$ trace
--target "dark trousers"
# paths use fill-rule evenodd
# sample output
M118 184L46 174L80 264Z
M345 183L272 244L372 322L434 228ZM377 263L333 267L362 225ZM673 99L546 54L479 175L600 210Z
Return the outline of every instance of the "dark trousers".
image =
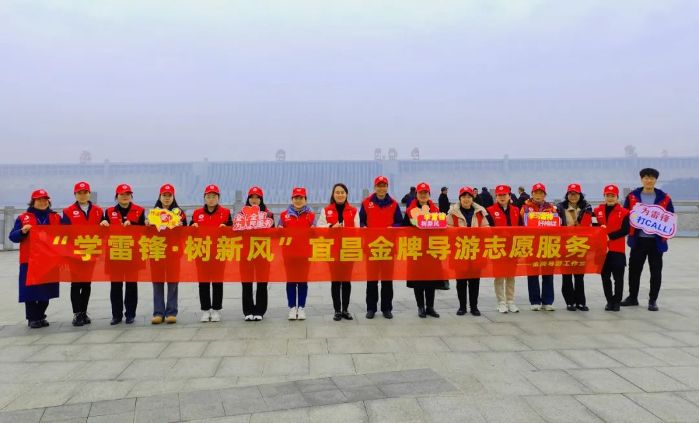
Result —
M257 283L255 299L253 299L253 282L244 282L242 285L242 301L243 313L245 316L252 315L256 315L263 316L267 310L268 298L267 283Z
M383 312L391 312L393 308L392 306L393 294L393 281L389 280L381 280L380 305L380 310ZM366 299L367 311L372 311L376 312L379 299L378 281L367 281L366 294Z
M435 288L426 288L414 288L414 293L416 300L418 308L426 308L430 309L434 308L435 292Z
M554 300L554 290L553 275L541 275L541 285L539 285L539 276L528 276L528 291L530 303L532 305L552 305Z
M663 260L663 253L658 250L655 238L646 238L638 237L635 246L631 248L629 260L629 298L633 299L637 301L640 284L641 275L647 257L650 270L650 285L649 300L656 301L661 287Z
M602 270L601 275L605 297L608 304L614 304L622 302L623 292L624 276L626 263L626 259L624 253L614 252L608 252ZM612 276L614 280L614 282L612 286Z
M138 301L138 284L135 282L111 282L110 297L112 312L112 317L115 319L121 319L125 316L127 318L134 318L136 314L136 310ZM126 285L125 292L123 286Z
M335 312L347 311L350 300L351 286L351 282L339 282L335 281L331 283L331 293Z
M40 321L46 318L46 314L45 313L49 304L49 300L43 301L25 301L25 317L29 322Z
M70 295L73 313L79 313L87 311L88 304L91 292L91 282L73 282L71 284Z
M564 274L562 277L562 294L567 305L579 305L583 306L586 305L586 300L584 286L584 274Z
M480 279L477 278L473 279L456 279L456 286L458 301L459 299L460 309L466 309L467 298L469 297L469 304L472 309L477 309L479 291ZM466 294L468 289L468 295Z
M223 283L219 282L215 283L205 282L199 282L199 294L201 310L203 311L207 311L211 309L216 310L222 310L223 290Z

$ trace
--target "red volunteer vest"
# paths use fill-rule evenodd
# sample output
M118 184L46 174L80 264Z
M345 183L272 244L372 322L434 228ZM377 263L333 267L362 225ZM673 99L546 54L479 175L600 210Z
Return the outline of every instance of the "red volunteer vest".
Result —
M78 203L77 202L63 209L63 215L70 221L71 225L98 225L101 221L104 215L103 209L96 205L92 204L87 215L83 212Z
M600 204L594 211L599 225L606 225L606 229L607 233L615 232L621 229L624 218L631 213L625 209L618 203L610 213L608 221L605 214L606 208L605 204ZM608 250L621 253L625 253L625 236L617 239L608 241Z
M500 205L496 203L496 204L486 209L493 220L494 226L499 227L504 226L508 226L506 213L508 213L510 218L510 226L519 226L520 222L520 212L518 208L510 204L507 209L507 212L504 212Z
M343 212L343 223L344 227L354 227L354 221L358 211L355 207L351 206L349 203L345 203L345 206ZM323 211L326 217L327 223L332 225L337 224L339 219L338 214L337 208L335 203L332 203L325 207Z
M371 200L371 196L370 196L363 200L362 205L366 214L366 226L379 228L384 227L391 227L394 223L394 218L396 210L399 206L397 202L392 199L392 203L388 206L382 207L372 201Z
M288 213L288 210L284 210L280 215L280 226L284 227L293 228L308 228L312 227L315 219L315 214L311 211L305 212L299 215L298 217L294 215Z
M196 223L200 226L213 226L217 227L228 222L232 216L229 209L218 205L212 214L207 213L205 207L197 209L193 212L192 217L191 224Z
M129 211L125 218L122 218L122 214L117 210L116 206L114 206L107 208L105 214L111 226L112 225L119 225L128 220L132 224L136 224L139 222L140 218L145 212L144 208L136 204L132 203L131 204Z

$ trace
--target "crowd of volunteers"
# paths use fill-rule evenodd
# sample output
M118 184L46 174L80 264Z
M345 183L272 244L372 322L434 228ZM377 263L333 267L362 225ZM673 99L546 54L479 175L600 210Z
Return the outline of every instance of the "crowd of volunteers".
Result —
M442 188L438 203L433 202L429 184L421 181L400 201L406 206L403 214L400 204L388 194L389 179L384 176L375 177L373 191L357 208L348 202L349 188L340 182L332 187L329 204L317 214L307 205L307 190L301 186L292 189L289 206L279 215L278 227L300 228L323 227L353 228L358 227L381 228L415 225L410 213L414 208L445 213L449 227L494 227L523 225L525 216L531 212L549 212L558 214L562 226L602 226L608 234L608 248L601 275L607 311L618 312L622 306L637 306L641 275L647 259L650 270L650 288L647 310L658 311L657 301L662 279L663 255L668 249L668 239L630 227L629 214L636 204L655 204L674 214L673 204L668 194L655 187L660 174L653 168L640 170L641 187L632 191L620 202L620 189L612 183L603 188L604 202L595 208L587 201L579 184L571 183L559 205L547 201L547 189L543 183L534 183L529 196L521 186L517 197L508 185L496 185L494 199L485 186L481 192L470 186L461 187L456 203L449 203L446 187ZM9 238L20 245L19 262L19 302L25 303L25 316L30 328L49 327L46 313L50 299L59 297L59 283L26 286L29 256L27 236L35 225L149 225L146 208L134 203L133 189L127 183L116 186L113 205L103 209L92 203L89 182L81 181L74 185L75 202L60 212L53 210L48 192L42 189L32 192L28 207L16 220ZM177 202L173 185L164 184L152 208L177 211L181 218L181 224L196 227L224 227L233 225L234 213L220 203L220 189L212 183L203 190L203 206L195 210L189 220ZM156 263L151 266L153 301L152 324L176 324L178 311L178 270ZM269 270L269 263L255 267L242 281L242 314L245 321L262 321L266 312L268 301L267 284L265 275ZM110 287L111 325L135 323L138 300L138 283L129 283L127 275L119 274ZM223 299L223 269L208 269L207 280L199 280L199 296L202 322L218 322L222 319ZM379 310L384 318L393 319L394 281L381 278L366 283L366 319L373 319ZM449 282L430 280L408 280L406 286L413 289L419 318L441 317L435 308L435 293ZM554 275L527 276L530 310L535 311L554 311ZM335 321L354 319L349 309L352 284L343 278L347 269L338 268L330 282ZM566 274L561 277L561 291L568 311L588 311L583 274ZM480 278L456 279L456 289L459 305L456 315L481 315L478 305ZM71 283L70 294L74 327L92 323L87 311L91 292L90 281ZM305 320L308 281L295 280L286 282L289 320ZM495 277L494 287L498 313L516 313L520 310L515 303L515 277ZM272 220L274 216L265 204L263 189L254 185L248 191L245 206L256 206ZM627 297L622 300L627 244L630 248ZM309 266L305 258L285 257L286 265Z

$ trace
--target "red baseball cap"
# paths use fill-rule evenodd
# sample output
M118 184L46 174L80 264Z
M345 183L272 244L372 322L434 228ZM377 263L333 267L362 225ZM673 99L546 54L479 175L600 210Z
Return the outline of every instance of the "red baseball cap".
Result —
M50 199L50 197L47 191L43 189L38 189L34 191L33 190L31 197L32 200L39 199L43 198Z
M535 184L534 184L531 191L532 193L538 190L540 190L544 192L546 195L546 188L544 184L542 183L537 183Z
M126 184L121 184L116 187L116 192L117 196L119 194L133 193L133 191L130 185Z
M568 186L566 193L573 192L580 194L581 192L581 186L578 184L573 183Z
M474 188L473 187L465 186L466 187L462 187L459 192L459 199L462 195L467 194L468 194L473 198L477 197L476 196L476 192Z
M429 193L431 191L430 188L429 184L428 184L424 182L420 182L416 187L416 192L423 192L425 191Z
M175 193L175 187L170 184L164 184L160 189L160 194L167 193L169 193L173 195L174 197Z
M385 183L387 186L389 183L389 181L387 177L383 176L379 176L375 178L374 182L374 186L375 186L381 183Z
M615 194L617 197L619 194L619 190L618 186L611 184L604 187L604 195L609 194Z
M253 196L251 195L256 195L261 198L263 197L263 191L260 187L256 186L254 186L250 188L248 192L248 197Z
M509 194L511 193L511 187L507 185L498 185L497 187L496 185L495 191L496 195Z
M204 192L204 195L211 193L216 193L214 194L220 195L220 191L218 186L213 184L209 184L211 185L207 185Z
M302 197L306 198L307 196L307 192L305 188L303 187L294 187L292 191L291 198L298 197Z
M74 187L74 193L76 193L80 191L86 191L91 192L91 190L90 186L87 182L83 181L79 181L81 182L76 183Z

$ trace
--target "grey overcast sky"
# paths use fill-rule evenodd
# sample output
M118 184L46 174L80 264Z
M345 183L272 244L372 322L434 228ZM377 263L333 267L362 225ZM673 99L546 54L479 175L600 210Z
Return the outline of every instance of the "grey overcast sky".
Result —
M0 163L77 162L82 149L91 151L94 161L256 160L273 160L276 149L285 148L288 160L319 159L372 159L374 147L397 148L400 158L409 158L411 148L419 147L423 158L622 156L625 144L635 145L640 156L699 155L699 1L693 0L397 0L193 1L162 0L0 1Z

